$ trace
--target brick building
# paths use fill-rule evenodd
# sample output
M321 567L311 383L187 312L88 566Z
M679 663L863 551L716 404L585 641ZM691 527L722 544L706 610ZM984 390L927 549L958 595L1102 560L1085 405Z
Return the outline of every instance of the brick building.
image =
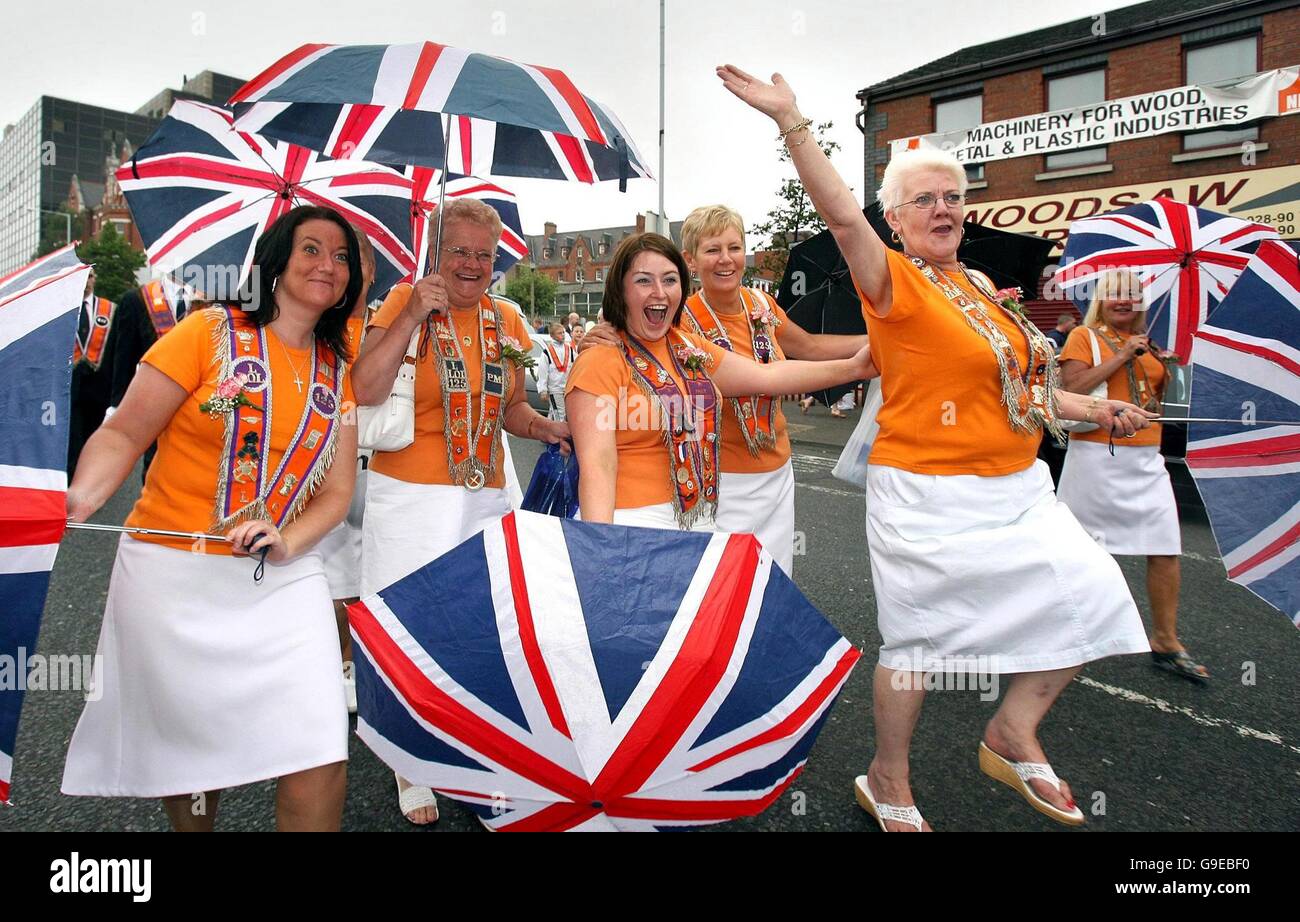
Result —
M968 48L859 91L858 125L865 135L864 182L866 204L873 203L893 141L954 132L1039 113L1054 113L1186 86L1226 85L1240 77L1300 65L1300 2L1289 0L1154 0ZM1063 240L1070 222L1161 195L1276 226L1287 239L1300 238L1300 117L1277 115L1200 131L1167 128L1160 133L1095 145L1084 136L1041 153L1022 153L997 159L963 156L970 181L968 218L990 226ZM1300 83L1274 97L1274 111L1300 111ZM1030 305L1038 320L1053 323L1061 300Z

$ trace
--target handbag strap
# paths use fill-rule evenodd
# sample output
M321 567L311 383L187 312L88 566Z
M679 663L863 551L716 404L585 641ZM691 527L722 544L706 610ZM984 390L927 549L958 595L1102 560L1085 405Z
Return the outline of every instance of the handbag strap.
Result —
M1101 364L1101 360L1098 337L1096 335L1094 330L1090 327L1085 327L1090 339L1093 364L1093 368Z

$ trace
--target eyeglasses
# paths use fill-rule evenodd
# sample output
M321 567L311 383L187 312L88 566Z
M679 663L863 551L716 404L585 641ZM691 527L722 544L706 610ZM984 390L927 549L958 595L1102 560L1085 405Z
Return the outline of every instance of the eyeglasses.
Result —
M923 193L912 200L901 203L899 207L911 204L922 210L931 210L936 206L938 199L933 193ZM945 193L942 197L945 204L952 208L961 207L965 201L965 193L952 191Z
M473 251L458 247L444 247L443 252L448 255L462 261L471 261L486 265L491 265L494 261L495 253L490 251Z

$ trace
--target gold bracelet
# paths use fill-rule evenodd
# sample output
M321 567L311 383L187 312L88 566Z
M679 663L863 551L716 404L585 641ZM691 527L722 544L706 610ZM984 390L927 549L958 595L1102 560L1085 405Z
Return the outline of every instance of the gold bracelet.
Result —
M780 132L777 139L779 141L786 141L789 135L800 130L807 129L811 126L812 122L811 118L806 118L785 130ZM802 141L797 142L795 147L807 140L806 138Z

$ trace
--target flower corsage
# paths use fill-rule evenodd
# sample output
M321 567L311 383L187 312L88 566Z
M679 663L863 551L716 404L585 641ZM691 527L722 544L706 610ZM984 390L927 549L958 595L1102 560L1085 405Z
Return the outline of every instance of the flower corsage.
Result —
M694 346L677 346L676 351L677 357L684 367L692 371L703 371L712 361L712 356L706 351Z
M262 407L250 401L243 391L248 379L246 375L240 374L221 380L210 398L199 405L199 410L213 418L236 411L243 406L261 411Z
M523 349L521 343L512 337L502 336L501 341L502 356L510 361L518 368L533 368L536 364L536 359L527 351Z
M1002 307L1024 317L1025 313L1023 305L1023 293L1021 288L1017 287L1001 288L995 293L994 300Z

